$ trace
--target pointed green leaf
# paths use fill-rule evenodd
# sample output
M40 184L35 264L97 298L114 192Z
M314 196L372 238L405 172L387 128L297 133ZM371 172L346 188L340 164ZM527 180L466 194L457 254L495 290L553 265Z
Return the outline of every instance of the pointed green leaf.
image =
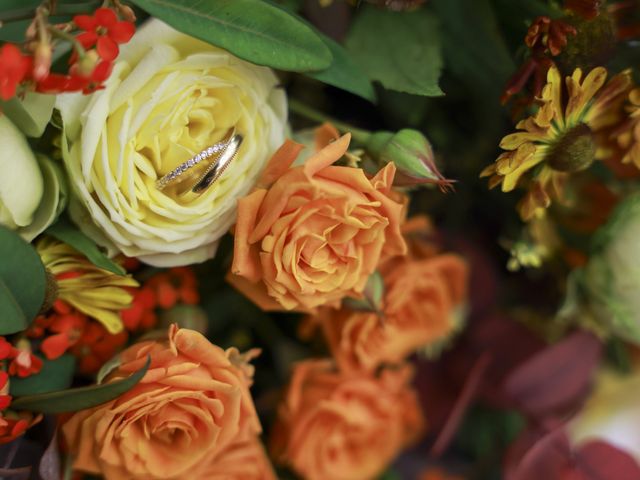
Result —
M377 80L387 89L424 96L439 96L443 94L438 84L442 67L441 50L438 21L435 16L425 8L414 12L391 12L373 7L361 7L351 28L346 43L346 48L372 80Z
M77 411L87 409L112 400L125 393L135 386L144 376L150 364L151 360L149 356L145 366L127 378L99 385L95 385L41 394L19 397L12 402L11 407L15 410L24 410L52 414Z
M47 229L47 233L61 241L66 243L85 255L94 265L118 275L123 275L127 272L123 268L105 255L92 240L74 226L67 218L61 217L56 223Z
M132 0L132 2L153 16L162 20L180 31L227 50L237 56L252 63L290 71L307 71L324 69L330 66L332 59L331 51L310 27L284 10L261 0L219 0L206 2L201 0Z
M25 329L38 313L44 300L46 283L45 269L38 254L32 246L24 241L18 234L5 227L0 226L0 335L15 333Z

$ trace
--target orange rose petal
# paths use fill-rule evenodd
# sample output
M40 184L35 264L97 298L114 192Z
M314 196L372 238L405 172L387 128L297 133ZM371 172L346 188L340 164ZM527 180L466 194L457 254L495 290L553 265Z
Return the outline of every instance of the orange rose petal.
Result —
M238 212L234 238L234 254L231 270L234 274L243 276L254 282L258 281L261 277L261 273L257 254L251 247L250 239L252 235L253 228L256 222L258 212L261 205L267 192L266 190L256 190L256 191L238 201Z
M323 148L340 137L339 131L330 123L325 123L318 127L315 131L315 142L316 150L319 150Z
M335 141L329 144L309 158L305 163L303 168L305 173L308 177L312 177L319 171L331 165L341 158L347 150L351 139L351 134L347 133Z
M257 188L267 188L270 186L288 170L304 147L304 145L295 142L289 139L287 139L283 145L277 150L270 160L261 177L257 184Z

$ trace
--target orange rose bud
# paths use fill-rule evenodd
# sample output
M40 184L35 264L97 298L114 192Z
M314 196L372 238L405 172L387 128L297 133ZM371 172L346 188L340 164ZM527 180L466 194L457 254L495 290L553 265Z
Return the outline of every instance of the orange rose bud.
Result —
M224 350L212 344L200 333L173 325L169 330L169 338L165 341L147 341L133 345L121 354L121 365L107 379L112 380L126 377L141 368L149 355L152 362L142 381L121 397L91 409L78 412L63 426L63 432L74 459L74 469L104 476L107 480L136 479L146 480L161 479L205 478L201 473L215 457L237 442L257 436L261 429L249 390L252 379L246 375L251 369L239 363L249 357L239 355L236 349Z
M347 134L324 147L300 166L289 168L302 148L293 142L286 142L274 156L263 175L261 187L239 201L232 272L228 280L263 309L311 311L322 304L337 307L346 295L359 296L381 259L406 252L406 246L400 232L402 205L391 198L395 166L391 163L369 179L361 169L334 165L346 152L351 137Z
M36 48L34 55L34 59L33 76L36 81L42 80L49 75L52 61L52 45L47 42L41 42Z
M385 369L376 377L363 372L339 373L329 360L311 360L297 364L284 402L281 406L272 441L273 451L280 460L288 464L305 480L367 480L376 478L400 451L416 440L423 430L424 423L415 392L410 388L411 370L408 366L398 369Z

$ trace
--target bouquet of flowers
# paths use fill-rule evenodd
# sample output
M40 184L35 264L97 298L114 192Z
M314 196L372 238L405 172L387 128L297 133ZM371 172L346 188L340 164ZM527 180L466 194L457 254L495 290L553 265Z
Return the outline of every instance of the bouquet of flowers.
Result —
M0 3L0 478L48 480L257 480L292 479L325 480L639 480L640 472L640 247L640 97L637 66L640 59L640 1L630 0L6 0Z

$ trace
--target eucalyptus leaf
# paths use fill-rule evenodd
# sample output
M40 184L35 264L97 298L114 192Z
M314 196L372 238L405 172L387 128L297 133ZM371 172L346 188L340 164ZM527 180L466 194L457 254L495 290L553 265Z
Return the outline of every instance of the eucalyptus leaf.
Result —
M25 329L38 313L44 301L46 282L45 268L38 254L33 247L26 242L16 233L0 225L0 279L0 335L15 333Z
M127 392L141 381L149 367L151 360L148 356L145 366L127 378L100 385L95 385L35 395L19 397L12 402L12 408L16 410L24 410L52 414L77 411L87 409L112 400Z
M10 384L10 395L16 397L46 393L67 388L71 385L73 378L75 363L75 356L68 354L64 354L58 358L51 360L43 359L43 365L41 370L36 374L24 378L12 377Z
M332 53L315 31L302 21L281 8L261 0L217 0L213 2L204 2L200 0L131 0L136 5L180 31L227 50L240 58L256 64L289 71L304 71L321 70L330 66L332 61Z
M48 95L32 92L27 92L23 98L14 97L5 102L0 102L0 109L18 128L21 132L27 136L36 138L42 135L51 117L56 99L55 95Z
M66 217L61 217L56 223L47 229L47 233L61 241L66 243L85 255L94 265L118 275L123 275L127 273L123 268L105 255L92 240L74 226L71 223Z
M346 48L372 80L379 81L385 88L407 93L428 96L439 96L443 94L438 84L442 66L440 34L437 18L425 8L412 12L391 12L372 7L361 7L346 40Z

